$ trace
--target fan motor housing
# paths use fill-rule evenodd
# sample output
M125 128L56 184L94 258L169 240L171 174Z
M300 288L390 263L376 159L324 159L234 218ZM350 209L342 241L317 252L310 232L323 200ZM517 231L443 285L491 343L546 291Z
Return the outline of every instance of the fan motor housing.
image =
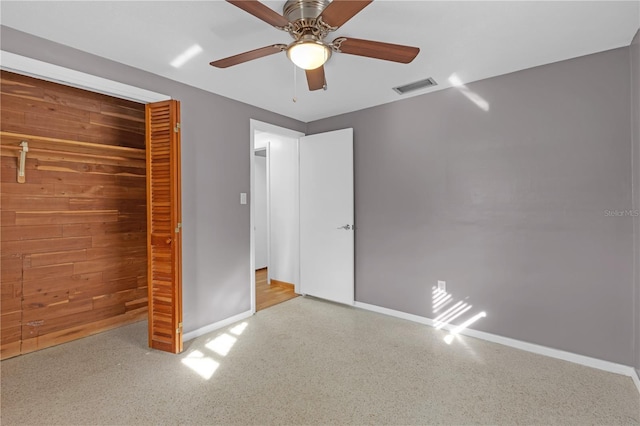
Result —
M283 15L288 21L292 23L301 19L308 20L315 20L328 5L331 2L327 0L288 0L285 4L283 10Z

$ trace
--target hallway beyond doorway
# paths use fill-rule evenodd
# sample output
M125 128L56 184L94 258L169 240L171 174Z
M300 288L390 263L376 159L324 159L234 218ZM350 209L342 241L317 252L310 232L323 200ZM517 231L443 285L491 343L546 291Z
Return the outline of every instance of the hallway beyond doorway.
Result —
M298 296L294 291L293 285L280 284L275 282L271 284L267 284L267 268L257 269L255 273L256 291L256 312L294 298Z

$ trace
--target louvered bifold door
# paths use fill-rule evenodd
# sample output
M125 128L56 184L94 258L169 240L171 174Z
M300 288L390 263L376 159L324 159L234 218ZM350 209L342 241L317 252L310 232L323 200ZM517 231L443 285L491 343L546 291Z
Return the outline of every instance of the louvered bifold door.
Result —
M147 216L148 244L148 272L149 346L159 350L175 353L182 352L182 304L181 281L181 213L180 178L180 106L178 101L170 100L146 105Z

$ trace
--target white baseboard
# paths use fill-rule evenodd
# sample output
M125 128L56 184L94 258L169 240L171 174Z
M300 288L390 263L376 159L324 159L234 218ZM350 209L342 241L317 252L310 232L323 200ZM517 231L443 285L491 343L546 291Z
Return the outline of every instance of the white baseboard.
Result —
M632 379L634 382L640 394L640 370L637 370L633 369L632 375Z
M355 307L375 312L399 318L423 324L434 327L434 321L428 318L395 310L374 305L364 303L356 301L353 305Z
M192 331L188 332L183 335L183 341L185 342L194 339L203 335L219 329L252 316L252 311L250 310L205 326Z
M512 347L526 351L559 359L614 373L631 377L640 393L640 378L633 367L568 352L497 335L468 328L459 332L461 334ZM427 325L434 327L434 322L432 319L361 302L355 302L354 307L379 313ZM448 326L443 329L448 330L455 328L455 326Z

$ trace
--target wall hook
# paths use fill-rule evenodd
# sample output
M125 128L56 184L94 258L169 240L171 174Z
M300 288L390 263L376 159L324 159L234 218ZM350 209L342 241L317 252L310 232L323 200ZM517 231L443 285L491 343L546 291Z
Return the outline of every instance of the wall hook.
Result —
M26 158L26 154L28 151L28 142L23 140L20 144L21 148L19 159L19 164L17 178L17 183L25 183L25 174Z

